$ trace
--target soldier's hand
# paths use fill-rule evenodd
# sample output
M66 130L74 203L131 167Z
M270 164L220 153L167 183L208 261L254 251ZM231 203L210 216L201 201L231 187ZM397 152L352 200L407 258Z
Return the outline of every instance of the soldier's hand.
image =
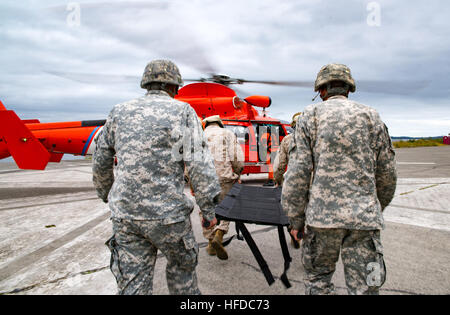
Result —
M211 221L209 221L209 226L205 226L205 222L207 222L203 217L202 222L202 226L209 230L210 229L212 229L217 223L217 219L215 218Z
M304 232L304 228L303 228L299 231L300 230L296 230L292 229L290 232L290 233L296 241L301 242L299 241L303 238Z
M298 231L298 230L291 229L290 232L291 236L295 239L293 240L299 241L298 237L297 239Z

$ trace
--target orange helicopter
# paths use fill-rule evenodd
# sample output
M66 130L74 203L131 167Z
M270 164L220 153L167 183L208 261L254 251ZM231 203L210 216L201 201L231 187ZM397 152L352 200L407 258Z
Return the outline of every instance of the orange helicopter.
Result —
M193 107L200 119L214 115L220 115L226 128L231 129L236 135L245 155L245 165L243 174L269 173L269 179L272 179L272 171L271 156L277 151L279 142L288 134L287 124L266 115L266 110L271 104L271 97L255 95L240 99L234 90L225 85L236 83L241 84L247 82L241 79L233 79L223 75L216 75L209 79L190 80L186 81L200 81L185 86L179 90L178 95L174 98L188 103ZM101 130L107 120L96 120L68 122L41 123L37 120L21 120L14 111L6 109L0 101L0 159L12 156L19 168L26 169L43 170L49 162L60 162L64 154L71 154L79 156L92 155L95 147L92 143ZM262 108L262 115L258 110L254 107ZM246 81L249 82L261 82L263 81Z
M279 144L288 133L286 126L278 119L272 118L267 116L265 110L271 105L271 101L270 97L257 95L250 96L243 99L239 98L234 90L222 84L214 83L192 83L180 89L178 95L174 98L189 103L193 107L197 114L201 119L214 115L220 116L226 128L232 130L236 136L241 147L245 155L245 164L243 174L248 174L269 173L269 179L273 178L271 161L278 148ZM262 108L263 113L261 115L255 107Z
M268 173L272 180L272 162L282 140L291 130L288 122L266 116L266 110L271 104L271 97L254 95L242 99L238 97L235 91L227 86L234 84L252 83L299 87L312 87L314 82L306 81L260 81L231 78L225 75L211 74L210 78L190 79L183 80L194 82L181 88L175 98L188 103L193 107L200 119L214 115L219 115L223 121L224 125L235 133L245 155L245 165L243 174L251 174ZM79 156L93 155L94 147L92 143L101 130L107 120L94 120L70 122L41 123L37 120L21 120L14 111L8 110L0 101L0 159L12 156L19 168L28 169L43 170L49 162L60 162L64 154L71 154ZM365 90L371 92L389 92L386 86L396 86L395 94L400 92L401 82L367 81L359 81L360 90ZM81 82L90 77L98 82L98 75L92 74L72 74L53 72L48 73ZM140 78L132 76L118 76L114 79L129 81ZM406 88L411 89L414 83L420 87L424 87L421 82L408 82ZM262 108L262 115L258 110L254 107ZM105 76L100 75L103 81Z

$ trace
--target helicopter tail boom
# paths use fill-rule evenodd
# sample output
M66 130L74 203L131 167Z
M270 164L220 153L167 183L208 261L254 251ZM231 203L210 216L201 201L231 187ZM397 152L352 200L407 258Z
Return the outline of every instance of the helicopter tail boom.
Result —
M0 158L4 158L12 156L19 168L26 169L43 170L46 166L51 158L51 154L47 150L25 125L23 121L18 117L14 111L8 110L4 106L0 101Z

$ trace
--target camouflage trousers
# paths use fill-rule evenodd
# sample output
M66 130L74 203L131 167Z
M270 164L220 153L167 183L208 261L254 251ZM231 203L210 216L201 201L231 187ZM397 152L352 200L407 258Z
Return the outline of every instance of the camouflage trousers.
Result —
M340 253L344 267L344 271L348 294L354 295L359 294L375 295L379 293L379 288L384 284L386 273L379 230L367 231L360 230L330 229L315 228L308 226L305 237L302 241L302 260L305 271L305 280L306 294L335 294L334 286L331 282Z
M114 234L106 243L111 252L110 268L117 281L119 295L151 295L153 290L153 278L158 249L162 252L167 259L166 274L167 283L170 294L195 295L201 294L198 287L196 270L198 255L198 247L193 234L190 218L186 218L185 221L167 225L163 225L160 221L113 220L113 230Z
M230 222L229 221L221 220L219 224L214 227L215 228L209 229L203 228L203 235L206 239L211 240L213 239L217 230L221 230L226 234L228 233L229 229ZM224 182L220 181L221 188L221 192L219 196L219 203L223 200L234 184L234 182ZM201 212L199 213L200 219L201 220L202 220L202 216Z

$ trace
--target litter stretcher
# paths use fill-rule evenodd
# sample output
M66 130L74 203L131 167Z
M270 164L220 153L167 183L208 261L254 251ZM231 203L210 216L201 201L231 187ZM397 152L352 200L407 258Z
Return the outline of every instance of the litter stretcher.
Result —
M245 240L252 252L269 285L273 284L275 280L266 261L263 257L245 224L249 223L253 224L277 227L280 245L284 260L284 271L280 279L286 288L292 287L286 275L292 260L289 252L284 231L284 227L289 227L288 219L281 206L281 188L269 188L239 184L235 184L225 198L215 209L217 219L235 222L237 234L223 243L223 246L227 246L236 236L239 240Z

